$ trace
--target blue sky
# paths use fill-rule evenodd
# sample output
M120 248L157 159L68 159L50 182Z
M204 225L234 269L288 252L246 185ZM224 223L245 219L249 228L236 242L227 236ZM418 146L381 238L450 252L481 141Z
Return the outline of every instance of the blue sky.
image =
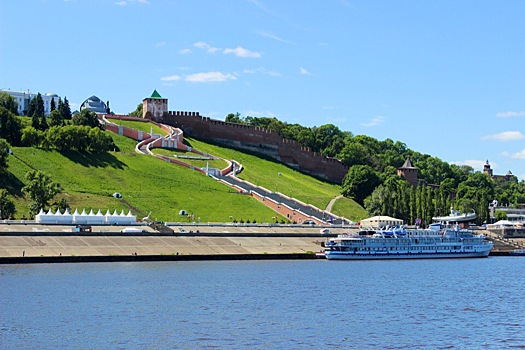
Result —
M314 126L332 123L344 131L403 142L411 149L438 157L448 162L471 165L478 171L488 159L497 175L511 170L520 180L525 179L525 0L436 1L344 0L305 1L249 0L30 0L18 1L0 0L0 88L36 92L53 92L66 97L75 109L91 94L109 100L113 112L127 114L155 89L169 100L169 110L199 111L201 115L223 120L228 113L240 112L242 116L276 117L286 122Z

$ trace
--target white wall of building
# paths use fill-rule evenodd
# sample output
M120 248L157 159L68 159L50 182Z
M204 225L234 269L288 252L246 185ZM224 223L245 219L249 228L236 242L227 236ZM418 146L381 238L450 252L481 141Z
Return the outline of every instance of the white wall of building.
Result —
M27 91L6 90L2 89L0 92L5 92L14 97L18 105L18 111L17 109L19 115L24 115L28 108L30 99L34 98L38 95ZM55 107L58 107L58 99L59 99L58 95L51 93L47 93L45 94L41 94L43 100L44 106L44 112L47 117L51 112L51 100L54 99L55 101Z

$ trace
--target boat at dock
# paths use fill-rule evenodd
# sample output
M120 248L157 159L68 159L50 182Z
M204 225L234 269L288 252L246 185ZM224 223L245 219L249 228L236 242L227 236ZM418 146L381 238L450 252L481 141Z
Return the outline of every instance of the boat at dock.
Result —
M509 256L525 256L525 249L521 249L519 250L515 250L511 252L508 253Z
M403 227L381 230L363 230L353 235L346 234L327 240L324 244L325 257L330 260L356 260L379 259L417 259L440 258L464 258L487 257L493 246L493 242L487 240L485 236L480 234L474 234L472 230L462 229L457 225L453 227L447 227L441 224L432 224L429 229L407 229Z

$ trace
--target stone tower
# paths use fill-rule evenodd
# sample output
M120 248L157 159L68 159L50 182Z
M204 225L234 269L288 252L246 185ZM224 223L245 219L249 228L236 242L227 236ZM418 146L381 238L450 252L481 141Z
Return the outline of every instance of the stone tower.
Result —
M485 164L483 169L483 173L488 175L491 178L493 178L493 170L492 170L488 160L487 160Z
M413 186L416 187L418 183L418 169L412 165L411 161L407 158L403 166L397 169L397 174L402 177Z
M143 102L143 118L149 119L157 121L161 120L163 115L168 112L168 99L162 98L160 94L155 89L151 96L144 99Z

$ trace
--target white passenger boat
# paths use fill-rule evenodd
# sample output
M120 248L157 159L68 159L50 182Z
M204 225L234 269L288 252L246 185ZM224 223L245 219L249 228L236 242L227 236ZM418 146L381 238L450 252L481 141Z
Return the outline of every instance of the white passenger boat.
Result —
M354 235L343 235L330 239L324 243L326 259L338 260L397 259L446 258L464 258L487 257L493 246L493 242L487 240L484 235L475 235L471 230L460 229L457 225L453 227L445 227L441 224L432 224L430 229L405 229L401 227L389 230L362 231Z

